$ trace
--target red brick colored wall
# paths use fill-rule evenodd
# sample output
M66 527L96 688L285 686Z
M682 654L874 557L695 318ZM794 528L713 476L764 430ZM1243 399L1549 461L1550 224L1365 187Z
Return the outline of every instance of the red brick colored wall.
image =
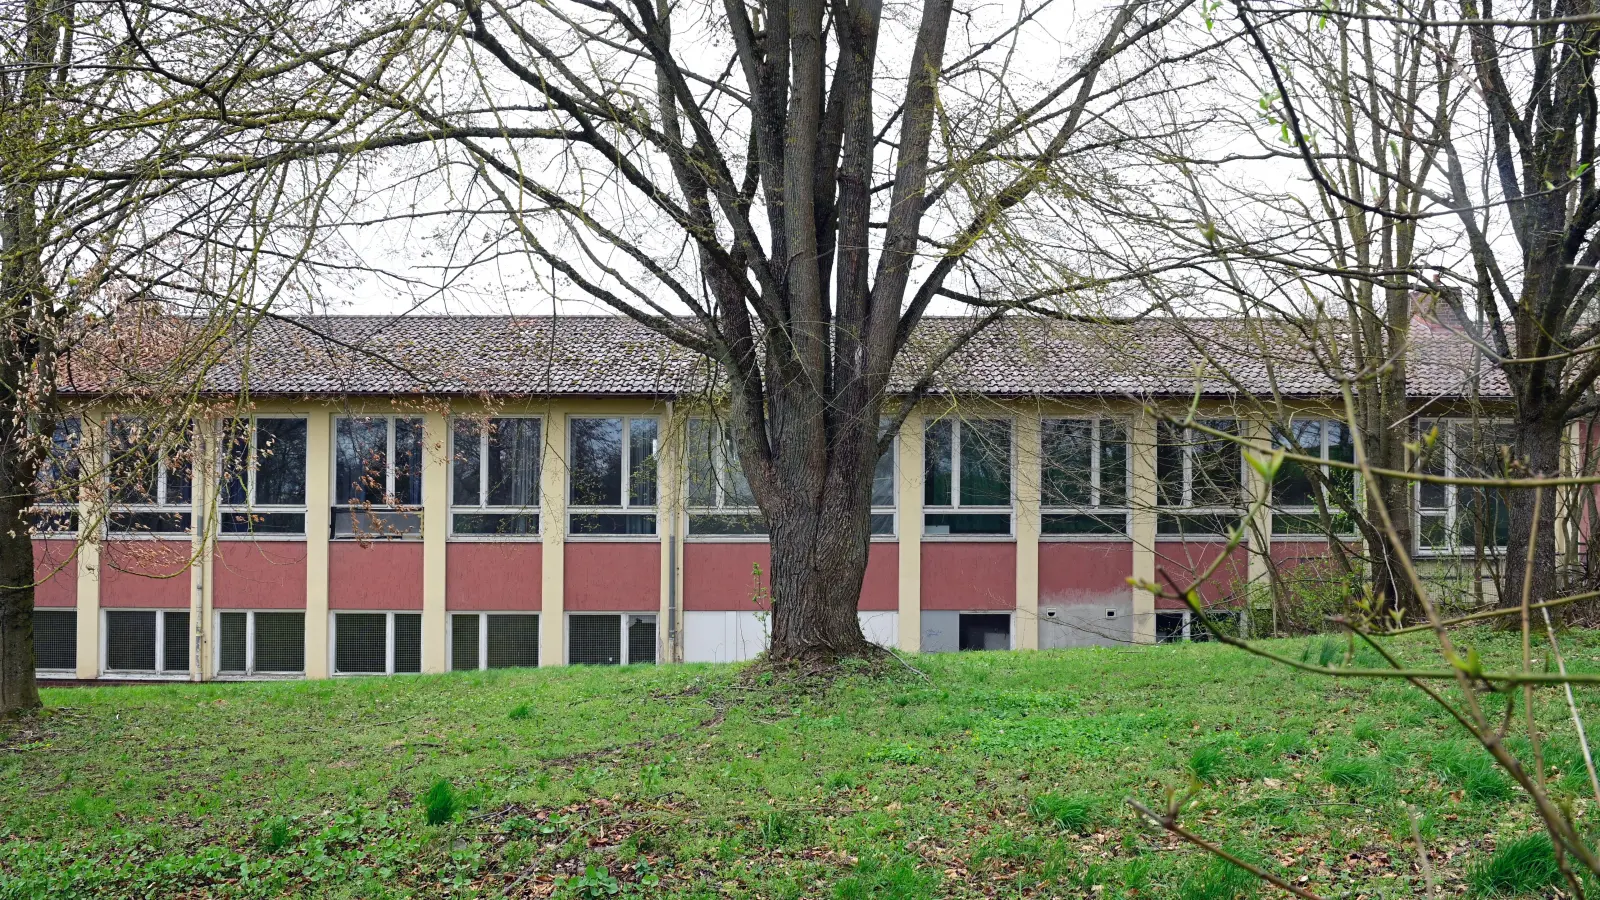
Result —
M446 607L452 610L471 611L539 611L541 604L542 544L538 542L451 542L446 550Z

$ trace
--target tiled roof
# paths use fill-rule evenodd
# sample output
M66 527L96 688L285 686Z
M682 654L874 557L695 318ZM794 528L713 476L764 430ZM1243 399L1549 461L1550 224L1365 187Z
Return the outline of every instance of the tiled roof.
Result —
M331 315L262 320L241 343L222 347L205 374L204 389L210 393L389 395L394 394L671 396L693 391L707 382L708 363L632 320L614 316L521 317L409 315L400 317ZM934 385L941 391L997 395L1190 395L1199 373L1204 394L1279 393L1290 396L1330 395L1337 389L1302 336L1286 326L1230 319L1147 319L1131 324L1085 323L1016 318L994 324L943 365ZM1411 394L1420 397L1467 396L1475 367L1481 367L1481 396L1507 396L1503 375L1459 335L1418 324L1409 357ZM897 368L893 390L908 390L940 348L970 325L971 319L933 317L923 321ZM68 394L100 394L126 379L126 367L111 358L129 351L121 344L98 358L84 349L64 372ZM169 346L198 341L167 336Z

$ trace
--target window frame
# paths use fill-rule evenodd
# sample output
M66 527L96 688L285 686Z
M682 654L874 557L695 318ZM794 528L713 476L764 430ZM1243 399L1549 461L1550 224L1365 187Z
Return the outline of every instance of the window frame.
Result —
M1132 421L1128 418L1109 415L1052 416L1040 418L1040 482L1039 486L1040 542L1081 542L1128 541L1131 536L1133 465ZM1048 465L1048 456L1043 439L1048 422L1088 422L1091 426L1091 459L1090 506L1049 505L1045 493L1045 472ZM1121 506L1102 506L1102 481L1103 431L1105 423L1115 423L1121 427L1123 436L1124 502ZM1076 515L1100 519L1121 517L1121 529L1115 533L1088 533L1080 534L1044 533L1043 518L1051 515Z
M170 540L192 535L194 531L195 467L193 458L189 462L189 500L180 505L169 503L166 498L169 492L168 476L172 468L170 461L173 454L181 452L193 452L198 436L192 422L183 429L188 447L149 447L150 454L157 459L154 497L147 503L130 503L115 499L116 487L114 483L108 486L106 508L101 528L105 537L120 540ZM105 436L101 450L102 465L108 479L114 474L118 456L113 435L119 422L136 422L143 426L148 422L144 416L113 416L104 422ZM139 516L147 514L175 516L174 523L181 521L183 527L158 530L123 529L116 527L119 515ZM143 449L138 444L124 450Z
M890 461L891 505L883 506L873 503L869 511L870 541L891 542L898 540L900 520L898 514L901 494L899 457L900 443L900 435L897 431L891 438L890 445L885 454ZM889 527L887 531L879 531L871 522L881 517L888 517ZM877 461L874 463L874 488L876 483ZM882 437L882 426L886 421L880 424L880 441Z
M1413 541L1416 554L1420 557L1441 558L1470 556L1477 551L1473 545L1459 542L1461 505L1460 494L1463 486L1454 484L1438 485L1445 493L1445 507L1424 506L1422 500L1423 482L1415 482L1412 488L1414 536ZM1483 428L1502 428L1514 426L1512 420L1499 418L1474 419L1470 417L1435 416L1417 419L1418 441L1434 425L1440 426L1441 440L1444 444L1444 478L1456 478L1460 450L1456 438L1460 426ZM1445 532L1454 543L1442 547L1425 543L1424 518L1443 515ZM1486 543L1483 550L1487 554L1503 557L1507 549L1506 545ZM1411 463L1420 473L1423 460L1418 455ZM1467 488L1471 490L1494 490L1486 488Z
M76 539L80 529L82 473L83 428L81 415L70 414L60 416L53 425L50 443L50 457L40 461L41 474L59 462L63 470L61 477L72 489L73 499L64 502L58 499L38 500L46 494L58 494L53 478L48 482L36 478L34 489L35 501L29 506L30 524L30 538L46 540L59 539ZM47 519L60 516L71 525L65 529L41 531L38 525ZM64 429L70 438L65 449L65 460L56 459L56 434Z
M959 416L926 420L924 424L922 465L924 474L921 537L923 541L1012 541L1016 540L1017 470L1017 433L1015 416L995 415L965 419ZM961 431L968 422L1005 422L1008 430L1007 464L1009 500L1006 506L968 506L961 503ZM951 476L949 505L934 505L926 503L928 451L927 431L943 422L951 425ZM1007 531L975 534L929 533L928 515L962 515L1006 515L1008 522Z
M544 517L542 506L544 467L543 451L547 441L547 427L544 416L537 414L518 414L512 413L487 416L457 415L449 418L447 424L449 435L449 463L447 475L449 539L455 541L515 541L536 542L542 540ZM532 505L522 507L489 505L489 468L487 464L490 428L483 426L496 420L534 420L539 426L539 442L535 449L535 463L537 474ZM457 423L465 421L479 423L479 446L478 505L461 505L456 495L455 468L460 459L456 449ZM532 515L536 520L534 531L527 533L497 533L461 532L456 530L457 514Z
M575 616L599 617L604 616L616 616L620 618L619 662L615 665L619 667L647 664L630 662L629 618L634 617L648 618L652 621L655 646L654 661L648 665L661 665L661 642L660 633L661 619L659 610L618 612L600 611L567 611L563 613L563 665L602 665L581 663L575 664L571 662L572 639L571 634L572 622ZM544 623L541 617L540 627L543 629Z
M564 475L566 529L564 540L582 542L592 541L653 542L661 540L660 456L662 444L662 417L654 414L623 414L610 415L571 415L567 417L566 442L567 463ZM575 430L571 425L578 420L620 420L623 424L620 440L620 506L579 505L573 502L574 450ZM632 504L632 480L634 464L632 457L632 424L640 419L655 422L656 432L651 454L655 461L655 503L646 506ZM652 518L652 531L645 533L577 532L573 527L574 517L586 515L619 515Z
M189 646L190 667L179 670L165 669L166 643L166 620L169 613L189 615L193 621L191 608L151 607L102 607L99 612L99 663L98 670L101 677L109 677L121 680L182 681L192 678L194 667L192 635ZM154 648L154 669L112 669L109 662L110 630L109 625L111 613L155 613Z
M771 534L763 520L761 530L725 533L696 531L694 525L696 517L755 517L759 522L762 512L756 504L735 506L728 503L730 473L728 452L735 449L725 435L725 420L710 415L697 415L686 418L684 431L685 539L706 542L767 542ZM709 428L711 477L714 499L712 505L696 505L692 496L695 477L693 455L694 429L701 426Z
M231 422L248 421L246 501L243 505L221 502L225 492L224 485L220 483L216 486L218 525L215 536L220 540L234 541L243 540L253 541L268 540L304 541L307 537L306 524L309 514L311 452L310 443L311 432L309 416L303 413L263 413L224 418L219 434L225 439L218 440L219 472L226 473L229 450L226 440ZM273 420L297 420L305 423L306 437L306 465L302 475L302 494L305 499L300 505L269 504L263 505L255 503L258 471L257 422L262 419ZM252 530L242 532L224 531L221 527L223 516L240 514L297 514L301 516L301 527L298 532L259 532Z
M421 674L421 672L395 672L396 644L396 615L415 615L421 618L421 610L338 609L329 612L327 652L328 658L328 672L331 677L389 677ZM350 672L340 671L337 666L338 632L338 617L342 615L385 615L385 672Z
M1211 436L1187 426L1179 426L1164 422L1157 422L1155 481L1156 540L1203 541L1227 541L1228 535L1207 530L1162 530L1162 518L1168 517L1177 522L1192 519L1224 517L1237 523L1249 507L1249 481L1243 445L1235 441L1228 442L1234 455L1239 494L1237 505L1193 505L1195 481L1195 457L1200 450L1195 435L1209 440ZM1183 435L1180 448L1183 452L1180 504L1172 505L1162 502L1160 462L1162 445L1161 438L1163 427L1181 428ZM1210 425L1225 421L1231 424L1233 438L1243 439L1244 420L1235 416L1209 416L1199 420Z
M1291 417L1286 433L1274 427L1273 442L1274 448L1306 455L1315 455L1323 461L1318 467L1324 479L1331 481L1332 467L1328 464L1330 443L1328 423L1336 423L1348 430L1348 426L1343 420L1306 416ZM1276 541L1301 542L1327 536L1319 532L1285 532L1279 530L1278 515L1316 518L1319 513L1316 505L1279 505L1276 495L1277 484L1269 483L1268 489L1272 492L1270 508L1273 519L1271 538ZM1294 432L1296 424L1307 422L1318 422L1319 447L1314 450L1300 446ZM1358 506L1363 499L1361 481L1357 473L1351 472L1353 490L1352 503ZM1324 496L1331 517L1342 515L1338 506L1326 492ZM1358 534L1352 522L1349 531L1340 531L1336 536L1342 538L1354 538Z
M330 539L338 541L405 540L418 541L422 539L423 502L414 505L391 503L360 505L339 502L339 425L344 420L382 420L386 422L385 479L384 493L386 500L395 500L396 468L397 420L411 420L416 422L420 432L424 427L424 415L403 413L359 414L351 413L332 416L329 435L332 445L329 457L330 472L329 477L331 506L330 525ZM393 531L378 531L373 533L341 532L339 526L341 513L351 515L364 511L370 514L394 513L397 519L408 524L407 516L415 522L413 526ZM419 467L413 477L417 480L419 498L426 497L424 479L427 466L423 457L427 453L425 435L419 445Z
M531 616L535 618L537 631L534 655L538 656L544 623L544 614L537 610L511 610L469 611L450 611L447 623L447 642L446 655L448 671L488 671L492 668L517 668L513 667L490 667L489 662L489 620L496 616ZM469 669L458 669L454 666L455 652L455 634L454 623L457 618L469 616L477 618L477 645L478 665ZM539 658L534 666L543 666L543 661Z
M299 613L306 617L307 610L301 609L230 609L213 609L212 625L214 638L209 642L212 646L211 659L213 677L217 680L290 680L303 679L306 674L306 658L303 653L301 669L296 671L273 671L257 672L256 667L256 617L258 613ZM223 614L243 614L247 615L245 643L246 662L244 671L223 671L221 667L222 645L222 618Z

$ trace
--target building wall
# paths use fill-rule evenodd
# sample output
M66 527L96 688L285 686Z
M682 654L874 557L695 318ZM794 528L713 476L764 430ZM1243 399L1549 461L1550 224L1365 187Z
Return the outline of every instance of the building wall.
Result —
M59 539L38 539L33 541L35 583L35 605L40 607L67 608L75 607L77 600L77 566L75 558L75 541Z
M290 610L306 608L306 582L307 544L303 541L220 541L216 544L212 569L214 604L218 609L277 609Z

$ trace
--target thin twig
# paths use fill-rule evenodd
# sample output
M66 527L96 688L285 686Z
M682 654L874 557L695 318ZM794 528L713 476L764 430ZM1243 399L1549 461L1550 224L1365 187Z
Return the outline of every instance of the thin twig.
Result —
M1227 851L1183 827L1173 816L1160 816L1142 804L1130 798L1127 802L1139 813L1164 829L1248 872L1260 879L1305 900L1324 900L1319 895L1293 885L1286 880Z

